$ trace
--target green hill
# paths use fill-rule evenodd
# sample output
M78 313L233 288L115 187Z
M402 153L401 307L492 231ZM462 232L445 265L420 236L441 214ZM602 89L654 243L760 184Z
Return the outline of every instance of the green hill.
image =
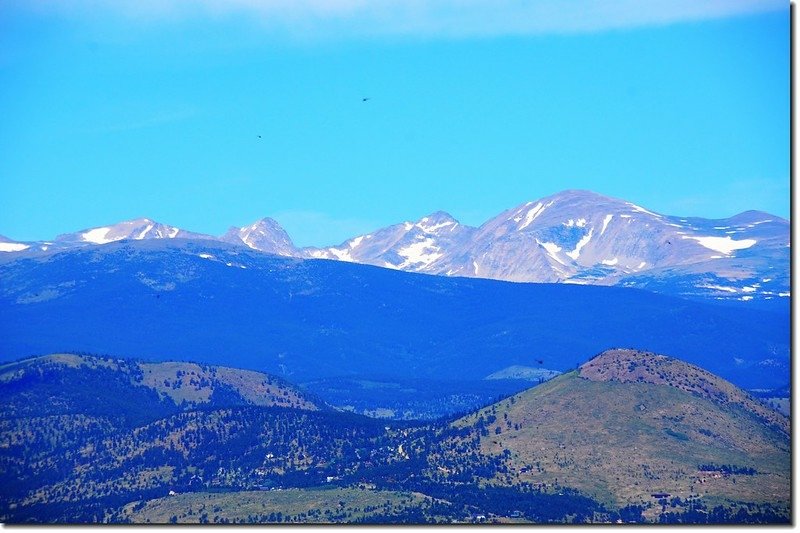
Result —
M230 521L316 521L419 522L430 521L563 522L656 521L704 523L785 522L789 520L790 454L789 421L746 393L700 368L663 356L628 350L609 350L568 373L459 419L428 422L385 421L326 408L290 385L263 373L185 363L151 363L113 358L60 354L19 361L0 368L0 521L27 522Z
M768 503L788 507L790 498L790 455L789 420L729 383L697 367L665 356L630 350L609 350L586 362L576 370L455 421L454 427L482 429L479 447L485 455L506 457L511 474L497 477L496 482L508 484L527 482L548 487L571 487L614 506L678 497L685 501L699 496L710 502L732 501ZM669 494L655 499L652 494Z
M175 494L145 502L134 502L122 508L121 519L134 523L212 523L223 524L284 523L335 523L365 521L377 516L395 516L400 519L407 511L431 506L432 498L415 493L330 487L323 489L290 489L278 491L246 491L231 493L212 493L206 492Z
M65 414L88 414L119 417L130 423L136 423L166 415L181 409L238 405L281 406L310 410L319 410L320 404L292 385L274 376L253 371L183 362L151 363L127 359L71 354L53 354L0 365L0 406L3 418Z

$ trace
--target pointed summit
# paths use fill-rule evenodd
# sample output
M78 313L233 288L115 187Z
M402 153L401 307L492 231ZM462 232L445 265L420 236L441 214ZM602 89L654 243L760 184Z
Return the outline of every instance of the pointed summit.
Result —
M238 228L232 226L220 240L236 244L243 244L252 249L283 256L296 256L298 252L287 233L273 218L265 217L248 226Z
M419 219L414 226L419 228L428 233L435 233L438 231L447 230L449 231L459 224L457 220L449 214L443 211L437 211Z

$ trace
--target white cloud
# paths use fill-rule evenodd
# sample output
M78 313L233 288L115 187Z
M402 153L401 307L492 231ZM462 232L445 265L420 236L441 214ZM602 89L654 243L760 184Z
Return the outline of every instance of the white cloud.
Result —
M39 9L75 14L88 13L94 16L103 11L110 11L141 20L173 18L239 15L257 19L268 29L275 29L306 37L356 37L392 36L457 37L593 32L719 18L770 11L789 10L786 0L427 0L97 0L78 0L68 3L57 0L28 0Z

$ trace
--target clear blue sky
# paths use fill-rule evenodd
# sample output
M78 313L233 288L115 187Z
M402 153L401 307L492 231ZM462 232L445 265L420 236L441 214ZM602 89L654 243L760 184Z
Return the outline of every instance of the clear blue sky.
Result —
M735 0L700 2L654 0L649 2L577 0L572 4L543 0L533 9L516 0L504 3L509 12L496 12L488 0L458 13L447 0L425 4L387 0L380 10L352 0L290 2L234 0L224 6L214 0L118 2L78 0L68 9L55 2L10 0L0 7L0 233L17 240L47 239L61 233L143 216L194 231L217 234L268 215L280 221L298 245L328 245L382 226L445 209L464 223L478 225L503 210L569 188L589 189L669 214L724 217L752 208L789 216L789 15L787 2Z

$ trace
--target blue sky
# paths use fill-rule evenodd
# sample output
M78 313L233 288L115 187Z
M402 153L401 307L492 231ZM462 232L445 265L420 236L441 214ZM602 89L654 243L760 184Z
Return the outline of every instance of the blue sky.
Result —
M789 39L788 2L579 0L526 2L453 1L268 0L126 1L77 0L66 7L56 1L11 1L0 4L0 232L17 240L47 239L57 234L143 216L194 231L215 234L269 215L279 221L299 245L329 245L376 228L444 209L466 224L478 225L503 210L565 189L580 188L622 198L665 214L724 217L752 208L789 216Z

